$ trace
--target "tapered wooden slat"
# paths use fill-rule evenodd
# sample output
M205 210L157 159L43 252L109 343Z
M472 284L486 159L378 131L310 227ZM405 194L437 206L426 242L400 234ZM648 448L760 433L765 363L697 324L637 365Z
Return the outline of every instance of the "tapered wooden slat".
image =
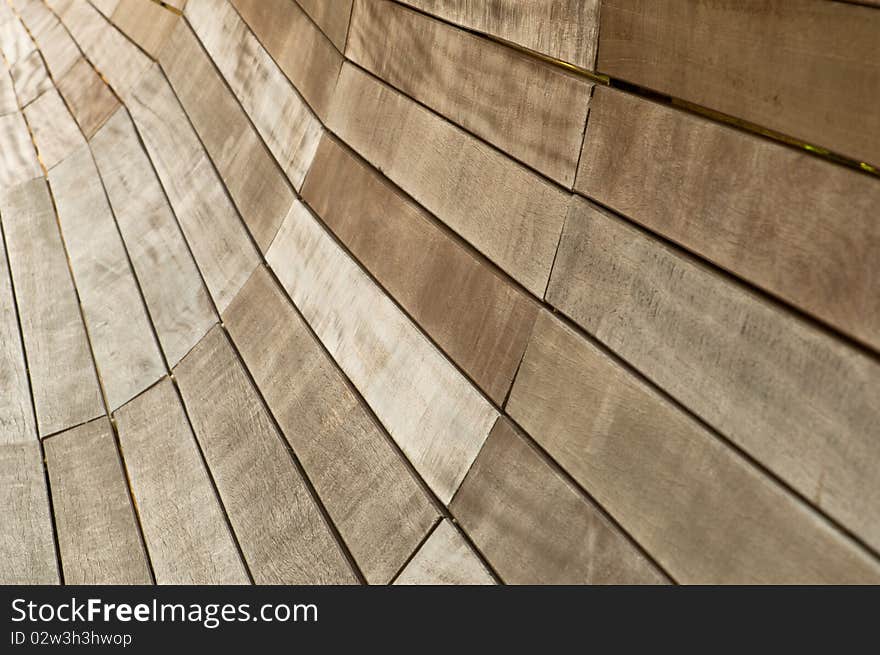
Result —
M112 23L153 58L157 58L167 40L177 24L180 20L180 15L165 8L156 2L140 0L121 0L109 16Z
M348 57L408 95L569 188L574 182L592 84L585 79L501 45L443 23L388 0L356 0L347 52Z
M120 4L121 0L91 0L91 4L107 17L111 17L119 4Z
M91 140L91 147L159 339L169 365L174 366L218 320L207 292L175 218L127 113L119 109Z
M110 89L98 75L92 66L85 60L80 58L57 83L58 90L69 107L86 138L91 138L97 130L113 113L119 106L119 102Z
M10 5L14 8L20 19L32 37L43 34L46 30L51 28L57 21L50 9L40 0L12 0ZM39 48L39 42L37 44Z
M11 76L4 66L0 71L0 117L10 114L18 110L18 104Z
M340 52L344 52L352 8L352 0L297 0L298 3L333 43Z
M45 31L35 36L35 40L50 73L55 80L60 80L67 71L81 58L81 54L75 42L63 24L55 19Z
M260 266L224 314L224 322L291 447L297 455L368 582L382 584L389 582L437 519L439 513L344 379L265 268Z
M495 585L494 579L458 531L448 520L444 519L408 563L395 581L399 585Z
M12 187L39 176L41 172L35 149L22 113L15 111L0 117L0 190Z
M0 50L9 66L13 66L36 49L34 44L20 20L13 14L9 7L5 6L0 17Z
M47 169L51 169L85 143L83 135L56 89L49 89L24 109L24 114L30 128L41 161Z
M10 70L18 100L19 106L24 107L33 101L42 93L52 87L52 82L49 77L41 55L39 51L35 50L28 55L20 59Z
M285 221L266 258L297 306L330 353L361 393L426 482L444 503L448 503L476 456L498 413L419 331L368 276L356 265L321 227L302 204L297 202Z
M568 196L563 190L535 174L350 64L346 64L342 71L329 126L340 137L399 186L538 297L543 296L567 206Z
M868 583L880 580L880 565L857 545L721 441L591 344L547 313L540 314L508 404L509 414L621 524L677 581L684 583Z
M194 428L249 567L257 584L335 584L356 582L355 577L296 468L222 329L216 326L176 368L175 373Z

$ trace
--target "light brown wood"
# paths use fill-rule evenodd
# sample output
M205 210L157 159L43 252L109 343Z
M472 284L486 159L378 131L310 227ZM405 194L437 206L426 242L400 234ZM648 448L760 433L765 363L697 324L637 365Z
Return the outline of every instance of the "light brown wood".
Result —
M875 219L880 202L880 183L872 177L694 115L604 87L595 89L577 184L577 190L874 347L880 349L880 269L875 255L880 249L880 223Z
M18 111L18 104L12 80L8 71L4 66L0 70L0 116L4 116Z
M509 154L569 188L573 185L585 126L592 83L569 72L411 10L389 0L356 0L346 55L396 88Z
M179 398L171 380L167 377L115 413L121 446L124 452L133 496L136 502L157 584L248 584L248 579L209 476L202 460Z
M110 21L153 58L157 58L167 40L177 24L181 22L180 15L167 9L158 3L151 0L120 0L110 15Z
M55 80L60 80L67 71L81 58L81 54L76 44L62 23L55 19L44 32L35 36L35 40L50 73Z
M20 112L16 111L0 117L0 191L20 184L41 175L41 171L35 150L25 120Z
M260 266L224 314L224 322L269 406L369 584L387 584L438 518L438 511L332 362L268 272Z
M53 88L44 93L24 109L24 114L36 145L40 160L46 169L51 169L85 143L83 135L64 103L57 90Z
M668 580L581 492L562 477L506 418L500 417L450 506L451 512L504 581L510 584L664 584Z
M185 404L231 522L256 583L261 584L336 584L357 582L354 575L289 455L222 329L216 326L175 369Z
M48 188L44 180L39 178L3 192L0 196L0 208L27 356L38 425L42 437L100 416L104 409L87 340Z
M121 0L90 0L92 5L108 18L112 16L118 5L120 4Z
M19 106L25 107L45 91L52 88L52 82L49 77L41 55L37 49L22 58L9 70L14 84Z
M344 52L352 8L352 0L295 0L320 28L340 52Z
M110 423L103 417L45 440L45 450L65 583L71 585L98 584L151 584L150 572Z
M875 111L880 93L880 38L880 11L850 3L807 0L771 0L729 3L716 0L695 5L677 0L605 0L602 9L602 29L598 58L599 71L737 117L875 165L880 164L880 112Z
M396 579L394 585L495 585L494 579L455 527L447 519L443 519Z
M567 208L568 196L563 190L525 168L350 64L346 64L340 77L329 127L348 144L416 200L537 296L543 296Z
M318 337L368 403L428 485L444 503L448 503L476 456L494 422L497 412L338 245L301 203L297 202L283 225L266 259Z
M575 332L545 312L540 315L508 403L509 414L620 523L675 580L684 583L870 583L880 580L880 567L875 559L725 444Z
M46 30L51 28L57 21L50 9L40 0L11 0L11 5L32 37L43 34Z
M5 58L9 66L13 66L36 49L34 45L22 23L6 5L0 14L0 51Z
M84 59L80 58L57 83L58 90L68 106L86 138L91 138L120 105L116 97L90 64Z
M302 191L305 200L360 262L455 362L498 404L503 403L522 355L537 313L538 305L491 268L489 264L439 226L417 205L408 200L371 167L334 139L324 136Z

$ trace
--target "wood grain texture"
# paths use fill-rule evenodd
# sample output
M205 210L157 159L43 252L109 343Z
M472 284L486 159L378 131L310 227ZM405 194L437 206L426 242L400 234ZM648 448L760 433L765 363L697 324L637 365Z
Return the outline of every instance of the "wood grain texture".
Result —
M401 0L407 4L467 28L488 34L549 56L590 70L594 67L599 29L599 0L545 0L541 2L523 2L519 0Z
M179 100L187 113L261 251L265 253L293 202L294 192L242 109L185 21L179 21L162 52L160 62Z
M197 343L218 320L209 295L149 160L140 143L133 124L124 109L119 109L91 140L91 147L124 241L167 361L173 367Z
M0 193L0 207L20 317L40 435L45 436L100 416L105 411L91 356L55 214L46 183L41 177Z
M267 51L317 115L325 122L343 60L343 55L306 14L294 0L230 0ZM330 0L326 11L332 10L331 5L339 0Z
M396 88L509 154L569 188L573 185L585 127L592 82L496 43L446 24L387 0L356 0L346 55Z
M525 168L350 64L345 64L340 77L329 127L347 143L416 200L537 296L543 296L567 208L568 196L562 189ZM377 131L376 125L389 126Z
M355 577L295 466L222 329L216 326L175 369L182 395L218 489L256 584L335 584L356 582Z
M110 410L114 410L159 380L165 372L165 367L112 213L89 149L85 144L50 172L49 181L56 204L59 220L93 353Z
M58 90L64 99L86 138L91 138L94 134L114 112L120 106L116 97L90 64L85 59L80 58L57 83Z
M194 0L186 4L185 14L209 54L295 188L299 189L317 148L322 130L321 124L231 5L227 0Z
M703 428L579 335L546 313L540 315L508 403L509 414L633 536L677 582L689 583L869 583L880 579L880 564L810 509Z
M444 503L448 503L477 454L494 422L497 412L337 244L301 203L296 202L267 255L267 260L318 337L371 407L428 485Z
M447 519L443 519L419 550L408 563L395 581L395 585L492 585L496 583L483 564L458 531Z
M880 225L875 218L880 201L880 184L874 178L798 151L684 112L611 89L596 87L576 189L713 262L875 348L880 347L880 271L875 254L880 248Z
M667 579L600 511L595 505L550 466L505 417L500 417L450 506L451 511L466 532L505 582L511 584L664 584Z
M0 50L9 66L13 66L22 59L26 57L35 50L35 46L22 23L11 11L7 5L3 9L4 13L0 14Z
M19 108L11 76L6 68L2 67L0 70L0 117L16 112Z
M210 292L220 312L224 309L242 286L258 263L258 255L240 218L210 160L172 90L158 66L154 65L135 88L127 105L174 210Z
M92 5L100 11L105 16L109 18L111 17L119 4L120 4L121 0L90 0Z
M166 378L115 412L121 446L125 455L133 495L136 502L157 584L247 584L248 579L209 476L200 455L177 393L170 379Z
M438 518L439 513L350 387L265 268L260 266L224 314L224 322L276 419L368 582L382 585L390 581Z
M31 443L11 444L0 444L0 525L4 526L0 532L0 584L7 585L38 584L58 584L59 580L41 449L33 439Z
M539 306L490 267L488 263L441 228L417 205L408 200L370 166L358 159L337 140L324 136L302 190L303 197L348 249L452 359L498 404L503 403L522 356Z
M52 82L49 77L41 55L37 49L21 59L10 69L19 106L25 107L45 91L52 88Z
M55 80L60 80L69 69L81 58L81 54L75 42L62 23L55 18L48 28L43 32L35 35L35 40L44 60L46 67Z
M182 22L179 14L171 11L151 0L120 0L110 16L110 21L153 58L157 58L163 47L177 24Z
M806 0L750 0L739 4L714 0L693 5L679 0L605 0L602 9L602 29L598 60L599 71L737 117L875 165L880 163L880 113L873 111L880 96L880 39L880 14L874 9L847 3Z
M11 0L10 5L15 11L22 22L32 37L43 34L47 30L51 28L57 21L51 10L40 0Z
M109 421L104 417L45 440L45 450L65 584L151 584L150 573L119 455Z
M0 117L0 190L15 186L41 175L41 170L33 144L25 120L20 112L16 111Z
M53 88L44 93L24 109L24 114L36 145L39 157L46 169L51 169L85 143L83 135L74 119L65 105L57 90Z
M322 30L340 52L344 52L352 8L352 0L296 0L302 8Z

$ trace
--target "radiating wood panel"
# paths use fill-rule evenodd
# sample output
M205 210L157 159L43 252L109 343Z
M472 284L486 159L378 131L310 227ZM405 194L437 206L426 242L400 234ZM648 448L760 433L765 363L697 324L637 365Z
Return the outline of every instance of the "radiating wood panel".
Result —
M592 83L567 71L522 54L508 47L456 28L387 0L356 0L346 55L404 93L569 188L574 182L587 115L587 109Z
M0 551L0 584L7 585L38 584L58 584L59 580L41 449L33 439L31 443L11 444L0 444Z
M242 109L185 21L180 20L160 56L160 62L181 103L193 124L262 253L267 250L294 198L294 192Z
M110 423L106 418L101 418L45 440L45 449L63 572L66 584L151 584L150 572Z
M295 188L299 189L316 150L322 129L321 124L237 13L234 7L225 0L194 0L186 4L185 13L201 41Z
M875 111L880 93L880 38L880 14L874 9L848 3L807 0L768 0L733 3L713 0L695 5L679 0L606 0L603 4L598 67L601 72L753 122L868 163L880 164L880 112Z
M354 583L356 579L289 455L222 329L216 326L175 369L186 407L249 567L257 584L329 584Z
M115 413L121 446L125 455L133 495L136 502L157 584L248 584L248 578L176 391L170 379L166 378Z
M556 472L506 418L502 417L498 421L450 506L450 510L476 545L505 582L513 584L664 584L667 578L577 489Z
M268 261L316 334L369 404L428 485L444 503L448 503L476 456L494 422L497 412L407 318L366 274L358 267L320 226L303 205L297 201L283 225L267 256Z
M260 266L224 314L224 322L275 417L368 582L382 584L390 581L438 518L438 512L397 453L306 326L267 270Z
M6 68L2 67L0 70L0 116L5 116L18 110L18 104L11 76Z
M20 107L25 107L45 91L53 87L39 51L35 50L28 55L20 59L10 70L10 74L13 80L16 95Z
M594 66L599 28L599 0L545 0L541 2L524 2L516 0L402 0L402 2L464 27L488 34L560 60L591 70Z
M494 585L494 579L455 527L445 518L439 524L431 535L407 564L394 583L398 585Z
M165 367L113 216L89 148L84 145L50 172L49 181L55 201L61 228L95 359L111 412L160 379L165 372Z
M62 23L55 19L43 33L35 35L35 39L48 70L55 80L60 80L67 71L81 58L81 54L75 42Z
M17 13L20 19L32 37L39 36L58 22L51 10L40 0L11 0L11 5ZM39 42L37 44L39 48Z
M296 0L298 3L333 43L340 52L344 52L352 8L352 0Z
M100 416L104 409L87 340L48 188L44 180L39 178L3 192L0 196L0 207L27 355L40 436L45 436Z
M31 131L41 160L46 169L51 169L85 143L83 135L56 89L49 89L24 109L24 114Z
M20 20L12 13L8 6L3 8L5 15L0 13L0 51L5 58L9 66L13 66L36 49L34 44Z
M595 89L576 189L874 347L880 348L880 269L876 255L880 247L880 223L876 220L880 199L880 184L877 179L761 138L606 87Z
M134 127L126 111L120 108L91 140L91 147L153 322L167 360L172 367L192 348L218 319L194 261L149 160L140 143Z
M880 581L880 566L873 558L754 466L579 335L547 313L540 315L508 403L509 414L623 526L677 581L684 583L866 583Z
M16 111L0 117L0 190L14 186L41 175L41 171L35 149L22 114Z
M350 64L346 64L340 77L329 127L346 142L404 190L538 297L543 296L567 206L568 196L562 189L535 174Z
M91 138L120 105L116 97L90 64L84 59L80 58L57 83L58 90L64 99L86 138Z
M128 106L195 258L218 309L222 311L242 286L258 263L258 255L208 156L191 126L173 91L158 67L154 65L133 91Z
M490 267L487 263L430 219L420 207L410 201L336 140L324 136L303 187L303 197L350 251L454 361L498 404L503 403L525 348L539 306Z
M90 0L92 5L93 5L103 14L107 17L111 17L119 4L120 4L121 0Z
M171 11L151 0L120 0L110 16L110 21L153 58L157 58L167 40L178 23L182 22L178 13Z

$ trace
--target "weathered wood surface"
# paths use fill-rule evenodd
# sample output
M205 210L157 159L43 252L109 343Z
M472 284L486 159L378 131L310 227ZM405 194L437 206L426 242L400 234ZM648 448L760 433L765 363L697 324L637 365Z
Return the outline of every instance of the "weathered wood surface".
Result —
M174 368L185 404L232 525L256 583L261 584L336 584L356 582L356 578L301 477L222 329L217 326Z
M513 584L663 584L667 578L582 493L556 472L505 417L498 421L450 506L451 512L504 581Z
M675 580L684 583L868 583L880 580L880 564L816 513L693 420L575 332L545 312L540 315L508 403L509 414L620 523Z
M293 300L318 337L371 407L428 485L444 503L448 503L476 456L494 422L497 412L338 245L301 203L296 202L266 257Z
M90 0L92 5L108 18L112 16L118 5L120 4L121 0ZM174 0L172 0L166 4L172 4Z
M58 91L64 99L86 138L91 138L94 134L114 112L119 107L119 103L114 94L89 63L81 57L57 83Z
M878 179L703 118L605 87L595 89L576 189L641 224L772 293L875 348L880 347L880 266L875 255L880 249L880 223L876 220L880 199Z
M53 88L45 92L24 109L24 114L36 145L40 160L46 169L51 169L85 143L83 135L57 90Z
M140 0L121 0L109 16L111 22L153 58L157 58L167 40L177 24L181 22L180 15L167 9L156 2Z
M187 113L261 251L266 252L294 199L294 193L282 172L234 96L218 73L212 62L185 21L179 21L162 52L160 62L179 100Z
M396 579L394 584L402 585L495 585L495 580L452 523L443 519Z
M568 194L559 188L350 64L345 64L341 74L328 127L411 196L538 297L543 296L568 203Z
M352 0L296 0L303 10L307 13L340 52L344 52L352 8Z
M17 111L10 113L0 117L0 191L18 185L41 175L41 170L34 147L23 115Z
M153 322L167 360L172 367L197 343L218 320L209 295L149 160L140 143L132 122L124 109L119 109L91 140L91 147Z
M880 38L880 11L850 3L803 0L777 0L732 3L715 0L695 5L677 0L606 0L602 7L602 27L597 68L604 73L737 117L875 165L880 164L880 112L876 111L880 88Z
M20 19L32 37L40 35L57 23L57 19L49 8L40 0L11 0L10 4L18 15ZM36 43L40 47L39 42Z
M81 54L76 44L62 23L55 18L43 32L36 34L34 38L43 57L46 67L55 80L60 80L67 71L81 58Z
M76 297L51 198L45 180L39 178L3 192L0 196L0 207L20 317L40 435L45 436L102 415L104 407Z
M37 49L20 59L10 70L19 106L25 107L45 91L52 88L52 82L49 77L41 55Z
M502 403L511 385L537 313L538 305L498 273L485 261L439 226L417 205L407 199L371 167L334 139L324 136L302 190L303 197L354 256L404 308L435 342L498 404Z
M356 0L346 55L404 93L570 189L574 181L586 120L592 83L569 72L424 15L389 0Z
M22 59L26 57L35 50L35 46L22 23L6 4L0 14L0 52L5 58L9 66L13 66Z
M122 465L109 421L104 417L45 440L45 450L63 572L66 584L76 585L91 584L151 584L149 567L128 490Z
M16 112L19 108L12 80L8 70L4 67L0 67L0 117Z
M368 582L382 584L390 581L438 518L438 512L388 440L306 326L267 270L260 266L224 314L224 322L270 408Z
M157 584L247 584L248 578L207 471L202 460L179 398L171 380L167 377L116 412L120 443L125 456L133 496L136 502Z

